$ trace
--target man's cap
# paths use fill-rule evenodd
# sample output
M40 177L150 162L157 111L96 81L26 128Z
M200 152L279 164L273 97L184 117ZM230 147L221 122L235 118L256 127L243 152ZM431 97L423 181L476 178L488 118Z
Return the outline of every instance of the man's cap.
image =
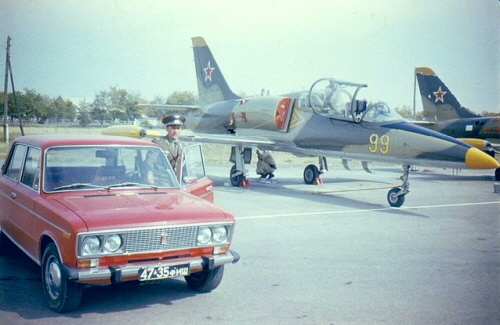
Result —
M171 125L183 125L185 121L185 117L181 115L167 115L169 116L165 116L162 120L162 123L166 125L166 126Z

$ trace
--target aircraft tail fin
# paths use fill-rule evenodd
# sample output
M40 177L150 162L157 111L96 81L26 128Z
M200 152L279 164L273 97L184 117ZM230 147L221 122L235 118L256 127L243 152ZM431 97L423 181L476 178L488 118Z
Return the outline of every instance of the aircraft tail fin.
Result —
M463 118L480 117L468 109L462 106L457 99L452 93L434 72L432 69L425 67L417 67L415 70L415 76L418 82L423 105L424 115L427 120L442 120Z
M200 104L201 106L217 102L242 98L233 93L229 87L206 42L203 37L193 37L192 41L194 57Z

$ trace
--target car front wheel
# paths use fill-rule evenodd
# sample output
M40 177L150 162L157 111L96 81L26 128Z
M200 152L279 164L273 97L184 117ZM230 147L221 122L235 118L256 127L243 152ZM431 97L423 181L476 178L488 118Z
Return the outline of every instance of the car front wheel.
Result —
M7 238L3 233L0 227L0 254L7 251L5 248L8 239Z
M190 288L196 291L201 292L209 292L213 290L218 287L221 282L223 275L224 269L224 265L220 265L222 266L217 267L212 270L207 270L200 272L194 273L190 275L185 277L187 283Z
M51 243L47 247L44 252L42 262L42 278L44 294L50 308L59 313L66 312L75 309L80 303L83 288L80 284L68 281L61 268L61 261L55 244Z

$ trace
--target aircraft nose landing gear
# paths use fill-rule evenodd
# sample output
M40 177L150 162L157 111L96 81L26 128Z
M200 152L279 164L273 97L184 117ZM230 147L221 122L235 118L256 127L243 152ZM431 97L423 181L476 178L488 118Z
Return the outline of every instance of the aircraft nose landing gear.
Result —
M401 207L403 204L405 200L405 195L409 193L410 192L408 179L409 175L410 166L408 165L404 165L403 168L403 174L400 178L403 182L402 186L400 187L395 187L388 191L387 198L389 204L394 207Z

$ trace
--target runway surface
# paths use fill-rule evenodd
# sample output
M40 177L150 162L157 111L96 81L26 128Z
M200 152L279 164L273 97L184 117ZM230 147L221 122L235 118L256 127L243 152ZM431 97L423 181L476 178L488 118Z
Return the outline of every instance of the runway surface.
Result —
M400 185L401 169L396 167L379 167L369 174L360 169L349 171L335 169L325 176L323 186L302 185L302 168L279 168L276 173L275 183L265 184L257 182L256 175L250 170L250 188L239 188L228 185L229 167L208 167L208 172L215 185L215 203L234 214L237 221L232 248L241 255L240 263L226 266L221 286L209 294L197 294L189 290L181 278L147 286L129 284L85 289L80 308L62 316L49 310L43 298L38 266L18 250L0 259L0 323L11 324L133 324L335 324L500 324L500 194L493 192L493 171L463 171L455 176L452 171L422 170L410 173L410 191L402 208L393 208L388 205L386 195L390 187Z
M249 188L234 188L227 186L227 170L215 169L209 170L217 186L216 203L234 213L238 221L233 248L242 253L242 265L235 266L235 273L242 274L245 281L250 277L256 292L269 304L281 306L268 315L280 316L281 323L288 323L282 319L302 318L303 324L500 324L500 194L493 192L493 171L421 169L410 173L411 190L402 208L391 208L386 201L387 190L400 184L401 169L396 167L381 167L368 174L360 168L352 171L336 170L325 175L323 186L302 185L302 169L278 169L274 184L261 184L251 175ZM255 277L255 270L262 270L266 270Z

